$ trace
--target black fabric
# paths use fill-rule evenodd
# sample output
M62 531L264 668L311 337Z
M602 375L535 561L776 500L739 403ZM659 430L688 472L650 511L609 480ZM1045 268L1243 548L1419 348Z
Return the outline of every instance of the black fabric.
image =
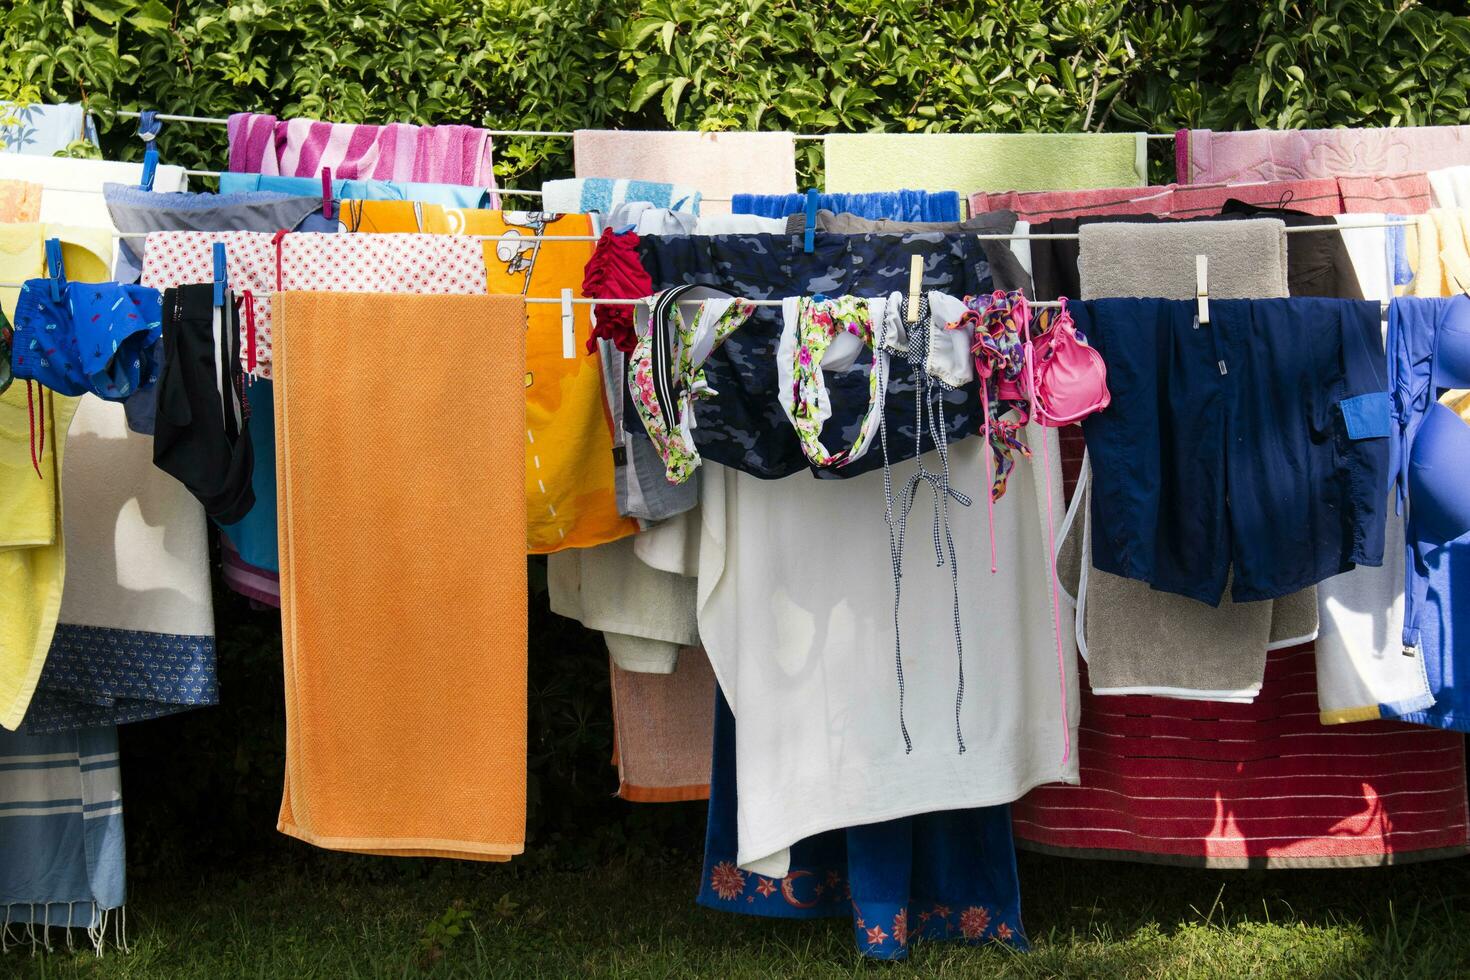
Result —
M1288 292L1290 296L1312 296L1351 299L1363 299L1350 255L1339 231L1287 235ZM1178 219L1149 215L1103 215L1053 219L1031 225L1032 234L1076 234L1080 225L1100 222L1153 223L1178 220L1193 221L1239 220L1260 217L1279 218L1288 228L1335 224L1333 217L1308 214L1283 208L1270 208L1232 199L1226 202L1220 214ZM1080 276L1078 267L1079 243L1075 239L1031 241L1032 275L1036 300L1055 300L1062 296L1074 298L1081 296Z
M163 361L157 384L157 411L154 438L154 464L181 482L203 505L208 515L223 525L241 520L252 509L255 499L252 486L253 450L248 429L237 419L235 406L241 390L238 319L233 299L226 302L220 318L219 335L215 332L212 284L200 284L169 289L164 294ZM220 367L216 366L216 345L220 350Z
M872 296L907 290L911 255L924 257L923 289L940 289L958 296L975 295L998 287L984 249L972 236L959 234L849 235L817 232L813 253L804 253L802 236L751 234L712 236L642 236L638 251L656 291L687 284L712 286L749 299L774 299L815 294ZM808 469L821 478L843 478L882 468L881 454L869 453L839 470L812 468L776 396L776 350L782 326L780 307L758 307L754 315L733 333L705 362L706 377L715 394L697 403L694 439L703 458L763 478L782 478ZM870 354L850 370L825 373L833 411L821 437L825 445L851 445L869 405ZM896 449L894 460L910 458L916 437L926 452L935 447L929 433L918 434L914 406L915 372L905 360L892 361L885 414ZM977 432L982 421L978 389L973 384L944 394L948 439L952 442ZM625 401L623 424L629 432L641 432L642 426L630 399Z

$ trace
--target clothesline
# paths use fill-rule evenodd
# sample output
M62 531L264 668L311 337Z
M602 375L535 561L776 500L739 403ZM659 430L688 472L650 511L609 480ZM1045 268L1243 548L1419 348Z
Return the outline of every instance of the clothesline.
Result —
M490 136L521 136L559 138L569 138L575 135L575 131L511 130L492 130L485 130ZM192 123L211 125L227 125L229 120L225 117L208 117L157 113L154 118L160 121ZM792 134L794 139L808 141L823 141L831 134ZM113 115L126 118L137 118L142 114L138 111L126 110L118 110ZM1175 139L1175 133L1150 134L1146 134L1146 138L1152 140Z
M581 235L518 235L511 231L498 234L475 234L454 236L488 241L501 241L510 238L520 242L598 242L601 236ZM1045 240L1077 241L1080 236L1076 233L1052 233L966 234L962 232L944 232L980 241ZM1285 228L1285 234L1303 234L1307 233L1395 227L1412 225L1413 221L1388 221L1384 222L1345 225L1327 224ZM170 232L131 232L114 234L114 239L130 239L145 238L150 234L166 234ZM909 231L875 231L866 234L897 236L915 234ZM388 232L379 234L416 234L413 232ZM734 232L731 234L749 234L749 232Z

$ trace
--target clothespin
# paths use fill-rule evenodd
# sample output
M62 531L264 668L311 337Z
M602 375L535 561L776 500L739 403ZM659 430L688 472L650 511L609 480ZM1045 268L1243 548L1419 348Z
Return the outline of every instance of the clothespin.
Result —
M156 118L156 112L152 110L144 110L139 113L138 135L145 143L145 151L140 188L146 191L152 191L159 159L159 155L155 141L162 125Z
M48 275L50 281L51 297L54 302L60 302L62 297L62 291L66 284L63 258L62 245L59 239L52 238L45 241L45 251Z
M213 265L213 305L216 309L223 308L226 301L227 279L227 262L226 247L223 243L215 242L212 249Z
M809 188L806 193L805 214L804 252L809 253L814 252L814 241L819 200L819 194L815 188Z
M1197 320L1200 325L1207 325L1210 321L1208 301L1208 256L1203 254L1195 255L1196 275Z
M333 187L331 167L324 167L321 174L322 188L323 217L328 220L332 219Z
M920 297L920 291L924 266L924 258L920 255L916 254L911 257L907 307L905 319L910 323L915 323L919 320Z
M574 293L570 287L563 287L560 293L561 306L560 304L563 347L563 355L565 359L572 359L576 358L575 327L572 298Z

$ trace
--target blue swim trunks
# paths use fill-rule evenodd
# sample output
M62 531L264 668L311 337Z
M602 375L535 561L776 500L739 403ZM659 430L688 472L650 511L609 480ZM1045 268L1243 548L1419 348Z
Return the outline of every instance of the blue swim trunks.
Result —
M1210 301L1210 323L1198 326L1194 301L1108 299L1071 303L1074 319L1105 359L1112 405L1081 424L1093 466L1093 563L1099 570L1147 582L1155 589L1218 605L1232 571L1231 598L1236 602L1275 599L1362 564L1376 567L1383 558L1389 463L1387 375L1379 304L1357 300L1294 298Z

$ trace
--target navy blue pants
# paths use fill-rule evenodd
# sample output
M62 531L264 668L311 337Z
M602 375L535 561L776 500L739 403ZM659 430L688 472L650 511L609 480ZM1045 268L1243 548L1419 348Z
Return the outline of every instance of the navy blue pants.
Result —
M1111 406L1082 423L1093 468L1093 563L1100 570L1150 583L1152 587L1218 605L1232 569L1234 602L1279 598L1361 564L1382 564L1388 483L1388 407L1379 304L1354 300L1296 298L1290 299L1210 301L1211 323L1197 327L1194 301L1107 299L1071 304L1076 322L1106 360Z

